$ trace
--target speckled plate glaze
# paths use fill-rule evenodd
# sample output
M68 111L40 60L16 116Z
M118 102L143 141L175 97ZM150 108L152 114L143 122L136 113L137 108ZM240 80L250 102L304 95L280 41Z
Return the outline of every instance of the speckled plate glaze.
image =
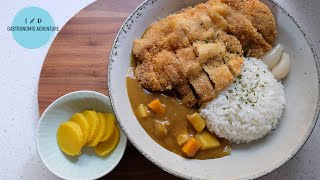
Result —
M192 160L181 157L163 148L150 138L141 126L135 117L131 109L127 93L125 77L130 64L130 58L133 40L140 37L146 28L160 17L164 17L182 8L204 1L194 0L147 0L136 9L126 21L120 30L114 44L110 55L109 66L109 91L113 108L120 123L125 133L134 146L146 157L155 164L164 170L172 174L183 178L192 179L251 179L263 176L273 171L283 165L295 155L301 148L307 140L313 129L317 120L319 112L319 83L318 60L310 42L301 28L291 16L282 8L272 1L268 0L262 0L271 10L277 22L278 37L276 42L284 45L285 52L289 53L291 58L292 64L290 72L286 79L282 82L284 83L287 102L286 109L277 129L261 140L248 144L232 146L233 150L231 155L223 158L206 160Z
M99 112L112 112L110 101L108 97L99 93L91 91L77 91L65 95L59 98L55 101L45 110L40 119L37 130L36 137L36 142L38 153L44 163L51 172L63 179L73 179L77 180L84 179L96 179L105 175L114 169L123 156L127 142L127 138L121 130L119 143L110 155L104 157L100 157L96 155L93 148L83 147L81 156L72 157L65 154L61 151L57 143L56 136L57 129L61 123L66 121L75 113L85 110L95 110Z

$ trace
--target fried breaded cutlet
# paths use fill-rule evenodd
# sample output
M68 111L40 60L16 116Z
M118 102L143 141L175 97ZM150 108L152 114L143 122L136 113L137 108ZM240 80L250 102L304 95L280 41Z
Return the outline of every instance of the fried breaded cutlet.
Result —
M275 26L273 17L268 8L257 0L211 0L204 4L202 2L194 7L189 7L151 24L141 38L133 41L133 55L137 57L136 76L141 86L147 90L159 92L165 92L171 90L176 90L179 94L182 103L189 107L209 101L219 94L219 92L228 87L240 73L243 65L243 55L257 57L262 56L265 52L269 51L276 35ZM254 10L247 9L259 8Z

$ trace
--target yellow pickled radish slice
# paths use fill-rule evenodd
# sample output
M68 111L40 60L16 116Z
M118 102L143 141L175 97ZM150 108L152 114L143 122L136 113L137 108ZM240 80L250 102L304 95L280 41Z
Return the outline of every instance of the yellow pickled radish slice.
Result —
M100 142L104 135L106 130L106 123L107 125L106 120L104 114L103 114L99 112L97 112L97 113L99 120L99 129L96 135L92 141L87 144L88 146L93 147L95 146Z
M99 119L97 113L94 111L86 110L82 112L82 113L86 118L88 122L89 126L89 133L87 141L87 143L91 143L95 137L99 129Z
M83 133L83 144L84 146L87 142L89 134L89 125L87 120L83 114L79 113L75 113L69 120L70 121L77 123L80 127Z
M77 123L70 121L63 123L59 126L57 133L57 141L60 148L63 152L71 156L79 155L81 154L81 150L83 146L83 135L82 131L80 127Z
M109 154L114 150L118 143L120 138L120 131L118 127L116 126L113 133L107 141L101 142L95 147L95 151L97 155L101 156L105 156Z
M105 115L107 125L106 123L106 130L104 135L102 139L101 138L101 142L107 141L111 136L114 131L116 123L115 120L115 115L111 113L107 113L103 114Z

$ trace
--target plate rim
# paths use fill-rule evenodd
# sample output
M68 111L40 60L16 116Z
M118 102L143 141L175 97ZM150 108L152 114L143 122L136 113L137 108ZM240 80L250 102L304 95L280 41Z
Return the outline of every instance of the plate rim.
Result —
M318 56L310 39L301 26L297 22L294 17L287 12L284 7L273 0L264 0L270 2L274 5L281 9L285 14L289 16L304 36L307 43L313 55L313 59L316 65L318 82L318 94L316 104L316 110L312 120L312 127L309 127L307 132L299 143L290 155L285 159L281 161L273 167L266 170L260 173L252 175L247 177L241 178L236 178L240 180L249 179L254 179L263 177L278 169L284 165L292 159L302 148L306 143L310 137L314 129L319 118L320 112L320 71L319 67L320 67ZM116 45L119 41L121 33L126 31L124 29L133 16L146 5L150 1L153 3L159 0L145 0L132 12L124 22L118 32L112 45L109 57L107 73L108 75L108 89L111 105L118 120L119 119L118 113L115 108L114 102L114 98L111 91L111 79L110 77L111 65L113 62L113 58ZM120 120L118 121L120 126L130 142L138 151L150 161L158 167L166 172L178 177L185 179L191 178L194 179L199 179L195 177L190 177L179 172L172 170L169 168L165 167L158 162L153 158L144 153L144 150L138 147L135 143L128 135Z

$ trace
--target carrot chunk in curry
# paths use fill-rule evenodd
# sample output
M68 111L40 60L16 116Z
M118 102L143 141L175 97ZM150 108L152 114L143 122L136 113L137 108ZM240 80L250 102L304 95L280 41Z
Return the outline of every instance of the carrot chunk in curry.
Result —
M189 138L187 142L186 142L182 148L183 153L187 156L189 157L193 157L198 150L200 149L201 145L199 142L199 141L192 137L193 138Z
M164 105L162 105L159 99L154 99L156 100L151 101L148 105L149 108L155 112L159 114L164 114L165 112L165 110Z

